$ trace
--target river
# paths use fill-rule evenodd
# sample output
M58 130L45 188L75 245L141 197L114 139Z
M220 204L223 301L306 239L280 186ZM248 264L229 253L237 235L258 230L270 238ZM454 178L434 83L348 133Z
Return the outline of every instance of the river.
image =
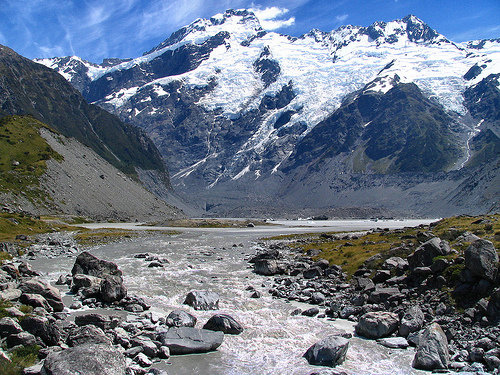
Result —
M359 231L377 227L394 228L428 223L433 220L381 221L359 220L355 221L289 222L275 222L276 226L266 226L251 228L174 228L180 232L174 235L153 234L147 238L134 239L95 247L89 250L97 257L115 262L123 272L125 283L130 293L144 297L151 306L154 313L166 316L171 310L181 308L196 316L200 328L215 311L196 311L182 304L187 293L192 290L210 290L220 294L220 313L227 313L241 323L245 330L240 336L226 335L223 343L216 352L197 355L175 356L154 365L176 375L211 374L240 375L247 374L282 374L305 375L322 369L316 366L310 366L302 356L311 345L329 335L329 331L340 328L353 333L353 322L290 315L291 311L302 305L272 298L267 292L273 279L254 274L246 260L257 251L259 239L265 236L300 232ZM413 349L393 350L385 348L372 341L354 337L350 341L347 358L343 365L336 367L350 374L415 374L426 373L412 369ZM59 275L69 273L74 262L73 256L53 259L38 259L32 262L35 269L43 271L53 282ZM147 252L165 257L171 262L163 268L149 268L144 260L134 258L134 254ZM134 229L167 229L158 227L148 227L122 223L118 224L88 224L91 228L108 227ZM250 298L250 292L245 290L249 285L262 292L262 297L258 299Z

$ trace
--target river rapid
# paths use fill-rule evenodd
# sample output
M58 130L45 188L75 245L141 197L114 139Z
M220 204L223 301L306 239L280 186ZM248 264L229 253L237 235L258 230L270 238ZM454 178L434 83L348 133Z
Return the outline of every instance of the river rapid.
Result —
M258 251L260 238L273 235L306 232L348 231L360 231L378 227L391 228L427 224L433 220L379 221L359 220L355 221L326 221L316 222L298 221L276 222L274 226L247 228L170 228L180 231L174 235L153 234L148 237L94 247L89 251L97 257L115 262L123 272L125 285L130 293L143 297L152 307L151 312L164 316L174 309L184 309L198 318L197 327L201 327L215 311L196 311L182 303L187 293L192 290L208 290L216 292L220 295L219 313L227 313L241 323L245 330L241 335L225 335L223 343L216 352L196 355L174 356L153 366L177 375L210 374L238 375L249 374L282 374L305 375L323 368L309 365L302 356L310 346L329 335L335 328L353 332L354 322L290 315L298 307L304 308L309 306L272 298L267 292L273 279L254 274L247 260ZM415 350L387 349L369 340L352 337L344 364L336 368L351 374L424 374L410 367ZM60 257L52 259L37 259L32 262L34 268L43 272L52 282L61 275L70 273L75 257ZM148 268L148 263L141 259L134 258L135 254L144 252L165 257L171 262L163 268ZM135 224L89 224L88 227L117 227L131 229L166 229L157 227L146 227ZM246 290L249 285L262 292L262 298L250 298L251 292ZM64 298L69 304L72 298L68 296Z

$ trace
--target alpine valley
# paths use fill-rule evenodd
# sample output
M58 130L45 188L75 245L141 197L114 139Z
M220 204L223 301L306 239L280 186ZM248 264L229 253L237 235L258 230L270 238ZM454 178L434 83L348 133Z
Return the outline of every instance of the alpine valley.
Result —
M233 216L304 214L359 215L397 214L440 215L487 212L499 202L500 122L500 39L455 44L413 15L390 22L377 22L368 27L344 26L330 32L313 30L299 38L265 31L254 14L247 10L228 10L209 19L199 19L175 32L167 39L141 56L133 59L107 59L98 65L74 56L35 60L60 73L89 101L143 130L152 140L167 163L173 188L210 215Z

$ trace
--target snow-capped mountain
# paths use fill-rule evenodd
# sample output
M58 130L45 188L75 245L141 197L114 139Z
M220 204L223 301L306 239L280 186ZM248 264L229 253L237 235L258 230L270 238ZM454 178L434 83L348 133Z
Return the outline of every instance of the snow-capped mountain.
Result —
M314 30L298 38L263 30L254 14L246 10L228 10L209 19L199 19L174 33L162 43L140 57L124 61L109 60L97 65L72 57L36 60L58 71L91 101L146 130L170 164L173 185L190 192L195 191L210 198L244 186L243 194L265 190L270 196L286 194L284 186L293 191L289 181L297 180L298 166L322 163L350 176L357 173L383 175L408 172L432 172L462 170L479 158L474 155L484 148L474 143L482 131L490 131L493 135L489 142L498 143L499 120L471 108L476 104L469 99L477 96L478 87L488 79L492 87L488 95L498 95L498 74L500 70L500 40L476 41L458 45L449 40L412 15L392 22L377 22L368 27L344 26L330 32ZM409 122L402 128L412 130L423 122L426 128L412 135L421 141L430 133L439 138L418 163L406 163L411 156L407 132L394 139L381 139L378 133L399 128L385 125L396 119L397 107L392 113L379 106L391 96L406 108L417 104L418 110L408 114ZM332 140L321 136L317 127L336 137L337 149L321 154ZM354 105L360 114L349 123L341 121ZM428 158L442 160L429 168ZM303 153L304 145L317 151ZM395 141L399 146L392 149L388 143ZM308 173L299 172L307 180Z

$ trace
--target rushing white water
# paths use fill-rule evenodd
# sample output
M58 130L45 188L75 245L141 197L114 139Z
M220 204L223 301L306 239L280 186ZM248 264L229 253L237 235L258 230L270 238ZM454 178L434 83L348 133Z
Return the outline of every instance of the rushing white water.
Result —
M272 298L267 291L273 279L253 274L246 260L255 252L259 238L271 234L287 233L294 231L362 230L371 227L398 227L425 222L390 221L372 222L366 221L328 223L327 227L310 222L311 227L301 228L288 226L233 229L182 229L180 234L166 236L159 233L149 238L105 245L93 248L91 252L98 257L116 262L123 271L124 279L130 293L142 296L151 304L153 313L166 315L173 309L181 308L196 316L200 328L215 311L196 311L182 304L184 297L191 290L212 290L220 295L220 312L230 314L244 326L245 331L239 336L226 335L223 344L216 352L199 355L173 356L166 362L155 363L155 367L166 369L169 374L287 374L302 375L318 371L322 367L310 366L302 356L311 345L325 337L337 327L353 332L352 322L289 315L299 305ZM351 374L418 374L423 372L412 369L413 349L395 350L386 349L372 341L355 337L351 339L346 361L339 368ZM35 267L47 273L51 280L69 272L74 261L71 257L54 259L40 259L34 262ZM139 252L147 252L168 258L171 263L162 268L147 268L148 262L132 257ZM245 288L250 285L262 292L263 298L253 299Z

